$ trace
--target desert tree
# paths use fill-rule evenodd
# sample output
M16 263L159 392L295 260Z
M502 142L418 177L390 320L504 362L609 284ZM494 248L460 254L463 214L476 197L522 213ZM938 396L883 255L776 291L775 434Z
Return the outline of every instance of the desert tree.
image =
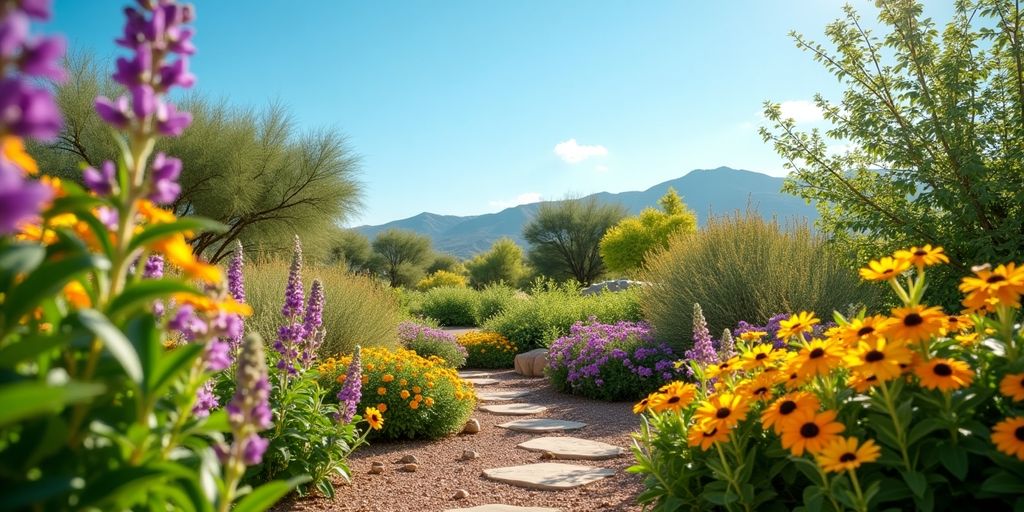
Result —
M466 263L471 283L474 287L481 288L491 284L502 283L515 287L523 278L526 272L523 261L524 257L522 249L512 239L505 237L494 242L489 250L476 255Z
M374 265L380 275L386 278L392 287L405 286L412 286L421 279L432 255L430 238L411 231L392 228L377 234L372 243L374 254Z
M623 205L600 203L595 197L579 199L575 198L554 202L541 203L532 219L524 226L523 237L530 244L529 261L539 274L558 279L571 278L586 286L604 273L604 265L599 251L601 239L607 231L627 214Z
M645 259L652 251L667 248L670 238L677 233L695 231L697 226L696 215L683 202L675 190L670 187L666 194L658 200L661 209L646 208L639 215L625 218L609 230L601 240L600 253L609 271L627 274L635 273L643 266Z

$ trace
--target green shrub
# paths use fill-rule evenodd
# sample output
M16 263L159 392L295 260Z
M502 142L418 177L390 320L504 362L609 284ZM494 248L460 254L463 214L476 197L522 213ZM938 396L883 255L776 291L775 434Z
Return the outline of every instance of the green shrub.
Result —
M432 356L436 356L444 360L449 367L460 368L466 363L467 353L465 348L459 344L454 334L442 330L434 327L410 321L400 323L398 328L399 338L404 345L426 359Z
M657 336L675 345L677 349L688 348L692 342L692 317L688 313L696 302L701 304L712 333L734 327L741 320L764 324L775 313L808 310L828 318L833 310L848 311L851 305L875 306L879 300L878 289L861 283L855 271L845 265L845 260L830 250L824 238L812 233L805 222L784 229L774 220L765 220L753 212L710 219L707 225L697 233L675 236L667 249L650 256L643 280L651 283L642 293L643 312L654 328Z
M470 368L497 369L512 368L514 364L514 358L517 353L516 348L508 339L498 333L481 331L472 331L459 336L457 341L467 352L466 366Z
M362 350L362 398L358 408L375 407L384 415L383 429L371 433L370 437L390 439L406 438L434 439L459 432L464 426L475 406L476 398L473 387L458 377L457 372L437 357L424 358L407 349L391 350L377 347ZM327 359L320 367L320 384L336 393L343 381L347 367L351 361L351 355Z
M585 296L581 295L575 283L558 284L537 281L529 299L512 301L503 312L493 317L484 324L485 330L496 332L504 336L514 343L519 352L548 345L554 340L569 333L570 328L576 321L585 321L591 316L604 323L614 323L620 321L638 321L642 319L638 290L632 289L620 292L606 292Z
M489 285L478 292L478 302L475 314L476 321L476 325L481 325L491 318L504 311L512 302L517 300L516 296L517 292L514 288L501 284Z
M473 289L453 287L439 287L425 292L422 303L419 309L419 314L435 319L441 326L476 326L476 313L478 301L477 293Z
M441 287L466 287L468 283L468 279L464 276L447 270L438 270L420 280L417 284L417 289L423 291Z
M398 345L397 326L405 318L393 291L388 287L370 278L349 273L339 266L324 267L308 267L303 271L308 278L320 278L325 290L325 306L323 314L323 325L326 330L326 337L321 349L321 354L346 353L351 352L355 345L394 347ZM253 264L246 268L246 300L253 307L254 313L247 321L246 328L260 333L271 344L277 337L277 330L281 323L280 309L289 268L287 263L280 260Z

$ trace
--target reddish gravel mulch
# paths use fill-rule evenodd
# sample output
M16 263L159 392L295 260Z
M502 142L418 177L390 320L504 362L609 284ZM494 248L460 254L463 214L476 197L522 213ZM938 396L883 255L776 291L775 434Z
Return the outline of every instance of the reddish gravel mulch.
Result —
M543 462L540 454L515 447L521 442L544 435L564 435L600 441L630 449L630 433L636 430L638 423L629 403L609 403L585 399L555 392L545 379L526 379L510 371L490 372L501 384L478 387L478 391L530 388L532 393L516 401L544 405L550 408L547 412L523 418L550 418L585 422L588 427L567 433L537 434L515 432L495 426L518 417L496 415L478 410L471 416L479 420L482 430L475 435L464 434L433 441L378 442L361 448L351 458L352 483L337 482L336 499L312 498L300 499L284 504L284 509L310 511L358 511L362 512L435 511L494 503L513 505L555 507L565 512L616 511L641 511L634 498L643 491L642 478L623 471L634 462L630 452L615 459L600 461L555 461L616 469L616 475L579 488L559 491L530 490L484 479L483 469ZM402 472L397 461L409 453L419 459L418 470L413 473ZM385 462L385 474L371 475L368 470L375 461ZM480 458L470 461L459 460L465 449L479 452ZM452 497L459 488L469 492L469 498L456 500Z

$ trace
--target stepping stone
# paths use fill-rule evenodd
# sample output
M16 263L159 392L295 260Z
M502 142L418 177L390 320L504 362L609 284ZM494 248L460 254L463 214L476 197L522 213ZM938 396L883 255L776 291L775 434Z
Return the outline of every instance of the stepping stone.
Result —
M481 410L495 414L517 416L522 416L542 413L548 410L548 407L533 404L523 403L516 403L514 404L506 404L488 405L480 407Z
M560 463L540 463L526 465L483 470L486 478L525 488L547 490L561 490L574 488L591 483L615 474L615 470L611 469Z
M544 418L536 419L524 419L498 424L497 426L515 431L526 432L554 432L566 430L573 430L583 428L587 424L579 422Z
M544 507L524 507L499 504L484 504L486 505L475 506L470 508L450 509L445 510L444 512L561 512L560 509Z
M556 459L597 460L611 459L625 454L625 449L620 447L601 442L571 437L543 437L534 439L518 444L519 447L530 451L551 453Z
M469 378L464 380L476 386L485 386L497 384L501 381L491 378Z
M482 371L461 371L457 373L459 377L464 379L473 378L483 378L490 377L494 374L492 372Z
M510 401L527 395L531 393L531 390L525 389L511 389L507 390L481 391L476 394L479 401Z

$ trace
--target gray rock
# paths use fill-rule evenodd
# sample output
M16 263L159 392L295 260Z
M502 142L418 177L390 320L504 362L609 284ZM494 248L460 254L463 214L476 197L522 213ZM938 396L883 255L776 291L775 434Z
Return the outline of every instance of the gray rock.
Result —
M473 450L465 449L461 457L461 460L473 460L479 458L479 453Z
M470 434L475 434L481 432L481 427L478 420L474 418L469 419L461 433Z
M452 499L455 500L465 499L465 498L469 497L469 493L467 490L463 489L458 489L453 496Z
M399 463L407 464L410 463L419 463L418 458L414 455L409 454L402 457L398 462Z

